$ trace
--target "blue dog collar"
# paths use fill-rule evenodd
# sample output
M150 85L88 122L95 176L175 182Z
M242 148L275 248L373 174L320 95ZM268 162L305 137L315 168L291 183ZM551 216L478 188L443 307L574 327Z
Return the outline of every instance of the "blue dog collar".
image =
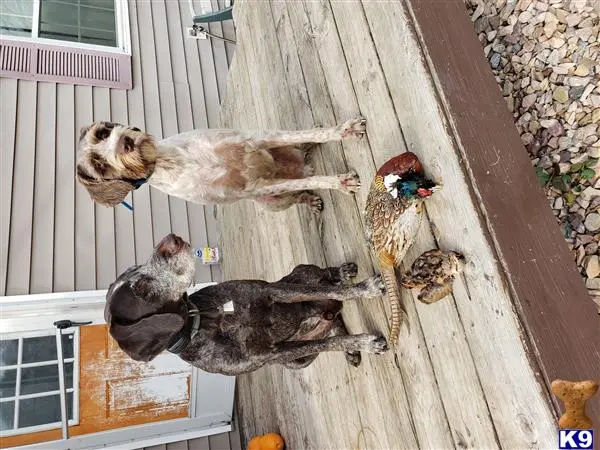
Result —
M129 182L132 186L134 190L138 189L146 183L147 183L148 179L152 174L154 172L152 172L145 178L143 178L131 180L123 180ZM123 200L119 203L121 204L131 211L135 210L134 209L132 205L131 205L127 202Z

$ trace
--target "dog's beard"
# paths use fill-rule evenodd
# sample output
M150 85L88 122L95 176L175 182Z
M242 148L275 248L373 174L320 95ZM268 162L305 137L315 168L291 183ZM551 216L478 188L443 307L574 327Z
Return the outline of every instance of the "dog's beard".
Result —
M154 170L156 159L156 146L151 136L143 133L136 133L133 150L126 152L120 151L116 151L114 164L117 171L124 178L136 179L145 178Z
M115 127L105 139L99 141L95 136L98 126L92 126L87 131L85 136L80 143L80 154L77 171L78 180L85 186L93 199L97 202L106 206L114 206L124 199L133 188L131 181L146 178L153 172L156 160L156 147L152 136L143 132L133 130L120 126ZM122 147L124 138L130 138L134 143L127 148Z

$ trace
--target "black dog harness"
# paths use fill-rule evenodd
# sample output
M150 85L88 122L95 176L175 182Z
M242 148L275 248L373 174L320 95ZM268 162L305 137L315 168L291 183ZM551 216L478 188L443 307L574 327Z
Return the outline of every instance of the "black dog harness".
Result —
M184 301L186 306L184 320L185 318L185 325L171 340L167 349L170 353L179 354L187 347L198 331L200 327L200 315L198 310L194 304L189 301L186 293Z

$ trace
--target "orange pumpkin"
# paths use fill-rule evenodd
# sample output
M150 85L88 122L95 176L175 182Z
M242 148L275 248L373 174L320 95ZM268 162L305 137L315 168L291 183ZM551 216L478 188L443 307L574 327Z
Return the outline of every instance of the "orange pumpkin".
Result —
M282 437L278 434L274 433L268 433L261 436L256 436L252 438L248 445L248 450L283 450L284 446L284 441Z

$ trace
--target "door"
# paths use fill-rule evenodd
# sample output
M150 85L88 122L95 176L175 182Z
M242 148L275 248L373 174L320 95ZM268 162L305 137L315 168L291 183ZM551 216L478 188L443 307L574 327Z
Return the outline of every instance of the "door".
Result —
M68 410L70 423L69 434L74 436L166 420L188 417L190 404L191 367L174 355L164 353L148 363L134 362L121 350L109 334L106 325L83 326L79 331L70 330L63 337ZM14 333L3 338L0 347L3 368L0 377L0 384L2 392L2 438L0 448L57 440L61 438L60 422L59 383L55 331L51 329L30 333Z
M71 294L50 294L51 299L40 302L39 296L4 297L0 301L2 330L9 331L0 335L0 421L1 431L0 448L56 441L62 439L56 336L52 323L56 319L84 320L92 318L92 325L64 330L62 338L65 368L69 425L69 448L85 448L91 441L106 444L108 437L114 442L132 437L134 429L138 440L148 435L175 433L195 426L198 430L214 425L221 426L230 419L233 402L233 386L231 377L222 377L204 373L190 366L175 355L166 352L147 363L133 361L122 351L111 337L102 319L104 295L91 298L79 293L73 293L74 299L63 298ZM39 297L27 305L31 297ZM219 401L213 402L214 397L220 397Z

